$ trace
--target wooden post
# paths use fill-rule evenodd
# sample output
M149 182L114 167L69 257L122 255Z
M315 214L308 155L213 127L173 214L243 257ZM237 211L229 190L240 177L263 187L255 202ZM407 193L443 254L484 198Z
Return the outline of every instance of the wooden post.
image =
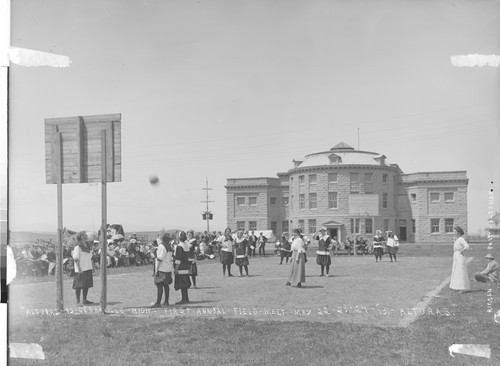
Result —
M106 153L106 130L101 130L101 171L102 205L101 241L101 296L100 301L101 305L101 309L104 314L106 313L107 293L107 190L106 182L107 184Z
M56 132L54 136L55 141L55 158L54 165L56 166L57 176L57 193L58 227L58 249L56 253L56 290L57 294L56 307L59 312L64 312L63 289L63 223L63 215L62 192L62 176L63 172L62 165L62 136L61 132Z

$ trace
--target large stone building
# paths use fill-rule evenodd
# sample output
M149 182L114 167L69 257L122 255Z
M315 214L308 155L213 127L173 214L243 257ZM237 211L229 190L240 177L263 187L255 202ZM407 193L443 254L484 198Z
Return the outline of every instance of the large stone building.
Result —
M277 177L227 179L227 223L232 229L255 230L272 230L278 235L295 227L300 227L308 235L323 226L327 227L330 235L344 241L348 235L362 235L371 239L377 229L384 231L393 230L403 242L452 242L454 224L467 230L467 179L465 171L429 172L404 174L397 164L391 164L385 156L371 152L357 150L342 142L329 150L307 155L303 161L293 161L295 166L285 172L277 173Z

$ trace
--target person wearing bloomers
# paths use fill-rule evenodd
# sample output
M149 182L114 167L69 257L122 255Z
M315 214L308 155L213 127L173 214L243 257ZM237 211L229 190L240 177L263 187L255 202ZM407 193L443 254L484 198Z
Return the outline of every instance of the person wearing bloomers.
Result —
M245 270L246 276L249 276L248 268L249 262L248 255L249 249L248 244L248 240L243 236L243 232L244 231L240 230L237 232L237 236L235 240L235 256L236 254L235 263L239 268L240 276L241 278L243 275L243 267Z
M188 290L191 286L189 271L190 266L189 257L189 253L190 245L187 239L187 234L182 230L179 234L179 242L175 248L175 254L174 263L175 267L174 271L175 277L175 282L174 286L175 290L181 290L182 296L182 300L175 304L184 304L189 303Z
M465 239L463 238L464 232L462 228L458 226L455 226L454 231L456 238L453 249L454 250L453 259L451 279L450 284L450 288L454 290L463 291L470 290L470 283L468 275L466 259L464 255L465 251L469 250L469 246Z
M304 242L300 235L300 229L294 229L292 233L293 233L293 238L291 246L292 254L291 260L292 264L291 272L287 283L285 285L290 286L293 284L297 284L296 287L298 288L302 287L301 283L305 282L305 247Z
M74 268L75 274L72 287L75 291L76 296L77 306L95 304L88 300L87 296L89 288L93 287L92 262L92 254L90 249L87 244L88 237L86 231L80 231L76 236L77 244L73 250L72 255L74 262ZM80 303L80 298L83 291L83 301Z
M317 264L321 267L321 276L325 276L325 267L326 269L326 275L329 276L329 270L331 263L330 250L330 246L332 241L330 237L326 232L326 227L322 227L316 234L314 234L313 238L318 241L318 248L316 254L316 260Z
M173 258L172 249L170 245L171 236L167 233L164 233L158 240L158 247L155 260L155 273L154 282L157 287L157 300L152 306L152 308L158 308L162 306L161 301L164 292L165 295L165 300L163 304L165 306L169 306L169 285L173 282L172 278L173 264Z
M234 261L234 239L231 232L231 228L226 228L225 232L221 239L221 243L220 260L223 266L223 275L226 276L226 269L227 267L228 277L234 277L231 273L231 266Z
M291 244L289 240L289 233L287 232L283 232L281 239L281 259L279 264L281 265L283 263L283 259L286 258L287 265L292 254L291 248Z
M396 260L397 262L396 255L399 245L399 241L397 236L393 234L390 230L387 234L387 243L386 241L387 250L389 254L391 262L393 262L393 257L395 262Z
M382 261L383 249L383 244L384 238L383 238L381 230L376 230L376 233L373 239L373 245L375 258L375 262Z

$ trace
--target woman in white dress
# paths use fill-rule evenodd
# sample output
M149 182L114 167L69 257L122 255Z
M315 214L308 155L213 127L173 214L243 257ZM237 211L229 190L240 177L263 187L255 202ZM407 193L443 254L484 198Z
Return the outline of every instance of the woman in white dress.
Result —
M454 232L457 237L454 244L454 250L452 270L450 288L454 290L465 291L470 289L470 283L467 269L466 258L463 253L464 251L469 249L469 245L463 237L464 233L463 229L455 225Z
M290 276L286 285L289 286L293 284L297 284L296 287L302 287L301 283L305 281L305 245L303 240L300 236L300 229L293 229L293 239L291 247L292 253L292 259L291 257L292 266Z

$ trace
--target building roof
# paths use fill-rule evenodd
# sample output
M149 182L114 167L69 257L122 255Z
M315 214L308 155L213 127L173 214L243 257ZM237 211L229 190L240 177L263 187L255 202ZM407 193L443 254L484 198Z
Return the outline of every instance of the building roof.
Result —
M344 142L340 142L329 150L327 151L320 152L307 155L302 162L294 160L295 168L309 167L327 165L366 165L385 166L390 167L391 165L385 156L374 152L372 152L357 150Z

